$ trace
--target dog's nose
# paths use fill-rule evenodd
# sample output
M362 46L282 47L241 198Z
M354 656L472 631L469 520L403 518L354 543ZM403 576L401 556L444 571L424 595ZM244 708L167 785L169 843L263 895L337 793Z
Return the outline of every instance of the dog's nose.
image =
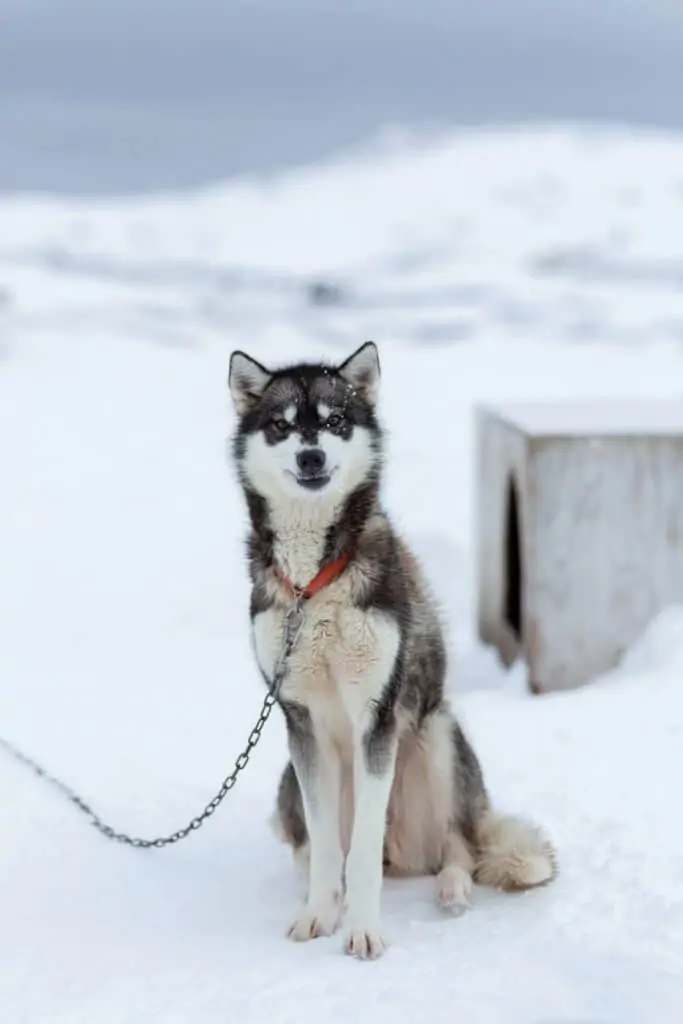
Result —
M324 467L326 456L324 451L318 448L307 448L298 452L296 458L298 468L303 476L315 476L321 473Z

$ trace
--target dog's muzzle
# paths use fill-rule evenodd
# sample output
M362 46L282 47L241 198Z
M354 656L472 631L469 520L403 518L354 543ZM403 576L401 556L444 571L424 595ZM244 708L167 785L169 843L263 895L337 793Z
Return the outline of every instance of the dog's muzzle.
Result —
M330 478L326 468L326 454L321 448L307 448L297 452L296 459L298 474L297 481L300 485L309 489L318 489L324 486Z

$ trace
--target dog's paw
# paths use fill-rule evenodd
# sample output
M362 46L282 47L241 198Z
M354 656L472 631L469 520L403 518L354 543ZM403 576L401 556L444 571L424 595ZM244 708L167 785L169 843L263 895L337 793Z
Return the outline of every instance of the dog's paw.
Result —
M313 906L307 905L297 919L290 927L287 932L287 936L294 941L302 942L321 937L332 935L336 930L339 918L340 908L338 899L331 899L324 903Z
M470 908L470 897L472 889L472 879L470 874L463 868L456 865L449 865L440 872L437 879L438 890L437 895L438 902L441 907L455 915L460 915Z
M344 947L347 954L362 960L373 960L382 956L388 946L378 928L353 928L345 932Z

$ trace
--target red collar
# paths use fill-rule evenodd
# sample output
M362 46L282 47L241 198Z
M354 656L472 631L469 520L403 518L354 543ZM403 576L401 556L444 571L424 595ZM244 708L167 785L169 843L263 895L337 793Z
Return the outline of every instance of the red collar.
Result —
M324 565L308 584L303 587L296 586L282 571L276 564L275 572L279 580L297 597L303 599L309 599L340 575L346 567L350 558L349 552L345 551L336 559Z

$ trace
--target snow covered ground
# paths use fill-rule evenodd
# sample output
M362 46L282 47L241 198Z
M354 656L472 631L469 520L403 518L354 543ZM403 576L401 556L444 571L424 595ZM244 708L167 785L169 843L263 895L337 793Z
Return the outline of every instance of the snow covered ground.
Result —
M229 352L238 345L264 360L341 356L370 336L379 343L384 372L383 413L390 430L387 504L428 565L449 619L453 641L452 692L501 806L531 814L547 827L559 847L561 875L551 888L517 897L477 890L472 911L458 921L439 916L429 880L386 883L385 922L393 944L383 961L364 966L341 955L339 937L298 947L282 937L301 896L300 880L266 824L285 751L283 724L274 717L240 784L206 828L172 850L146 853L108 845L73 809L10 760L0 756L0 1020L5 1024L191 1024L374 1020L524 1024L673 1024L683 1019L683 609L669 609L639 638L622 668L582 692L542 698L526 696L521 665L507 673L476 642L473 623L471 410L477 401L602 397L674 397L683 394L683 140L586 129L461 134L415 146L408 139L340 162L186 195L91 203L34 198L0 201L0 731L59 772L117 826L151 836L181 826L210 798L242 747L263 698L246 631L248 589L243 555L244 511L224 451L232 423L226 385ZM311 287L322 282L334 304L311 303Z

